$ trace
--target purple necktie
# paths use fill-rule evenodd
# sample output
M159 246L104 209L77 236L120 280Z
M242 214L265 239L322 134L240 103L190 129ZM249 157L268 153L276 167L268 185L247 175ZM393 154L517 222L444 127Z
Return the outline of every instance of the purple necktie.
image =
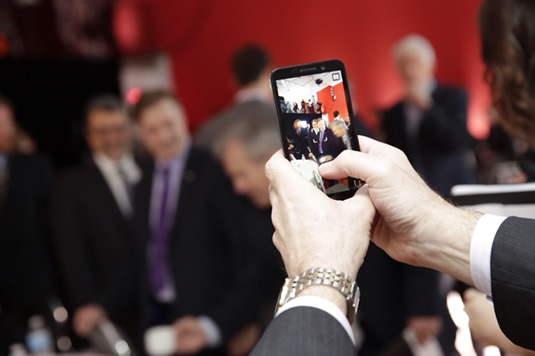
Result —
M319 151L322 155L323 153L323 145L324 131L320 131L319 147Z
M160 199L158 219L156 226L153 227L149 250L149 280L151 291L156 295L163 289L168 278L167 257L167 243L168 229L167 222L168 218L167 210L170 180L170 173L169 166L160 170L158 174L163 183L163 189Z

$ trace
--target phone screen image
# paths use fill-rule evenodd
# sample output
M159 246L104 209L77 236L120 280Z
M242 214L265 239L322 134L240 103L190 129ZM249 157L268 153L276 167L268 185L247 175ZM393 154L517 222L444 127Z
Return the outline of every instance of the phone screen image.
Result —
M359 149L351 118L352 114L344 85L342 70L334 70L320 73L284 78L275 80L279 111L279 118L286 154L291 163L304 177L330 196L345 195L358 189L362 183L358 180L350 177L339 180L331 180L323 179L319 173L319 166L334 159L343 151L347 149Z

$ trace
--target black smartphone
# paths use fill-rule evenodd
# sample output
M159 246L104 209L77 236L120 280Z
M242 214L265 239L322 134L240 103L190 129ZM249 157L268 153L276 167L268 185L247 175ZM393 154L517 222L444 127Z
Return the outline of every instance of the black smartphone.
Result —
M341 200L352 196L363 183L358 179L350 177L338 180L331 180L323 179L319 173L319 165L332 160L346 149L359 150L358 135L356 130L346 74L344 64L339 60L329 60L321 62L278 68L271 73L271 84L278 116L284 154L298 172L332 198Z

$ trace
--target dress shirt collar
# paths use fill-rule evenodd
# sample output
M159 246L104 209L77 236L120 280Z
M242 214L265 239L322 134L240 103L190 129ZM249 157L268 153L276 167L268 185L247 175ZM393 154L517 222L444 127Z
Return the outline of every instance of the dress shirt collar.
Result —
M93 159L98 168L104 173L107 174L112 173L112 174L116 173L118 168L121 168L130 183L134 184L138 182L141 178L141 171L130 153L125 154L122 158L116 161L110 158L106 155L100 152L98 152L93 154Z
M190 139L187 139L183 146L183 148L179 154L173 158L169 160L163 161L156 161L155 167L157 173L167 168L174 170L184 166L190 152L192 144Z

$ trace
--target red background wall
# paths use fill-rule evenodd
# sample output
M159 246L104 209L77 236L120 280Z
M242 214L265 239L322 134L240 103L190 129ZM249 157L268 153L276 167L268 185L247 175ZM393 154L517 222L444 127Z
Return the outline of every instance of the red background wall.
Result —
M345 118L348 114L347 105L345 98L343 83L339 83L332 87L328 86L321 90L316 93L318 101L322 103L322 112L328 113L329 117L329 122L334 119L333 112L338 111L341 118ZM331 93L331 88L333 89L333 93L336 97L336 101L333 101Z
M302 0L281 0L259 1L237 0L205 0L189 1L167 0L123 0L122 5L133 5L137 13L137 21L117 21L117 27L127 33L132 22L138 23L140 41L130 49L163 50L171 56L176 88L188 111L191 126L195 128L212 114L230 103L234 92L229 67L229 60L234 50L246 42L256 42L264 46L272 53L274 67L333 58L338 58L345 62L349 76L354 83L352 95L368 125L376 127L375 110L393 103L400 95L400 83L391 62L390 52L394 43L406 34L414 32L424 35L434 44L438 59L437 79L465 87L470 93L469 130L474 136L481 137L487 133L486 108L488 104L488 94L484 83L477 26L477 13L481 0L332 0L328 1Z

